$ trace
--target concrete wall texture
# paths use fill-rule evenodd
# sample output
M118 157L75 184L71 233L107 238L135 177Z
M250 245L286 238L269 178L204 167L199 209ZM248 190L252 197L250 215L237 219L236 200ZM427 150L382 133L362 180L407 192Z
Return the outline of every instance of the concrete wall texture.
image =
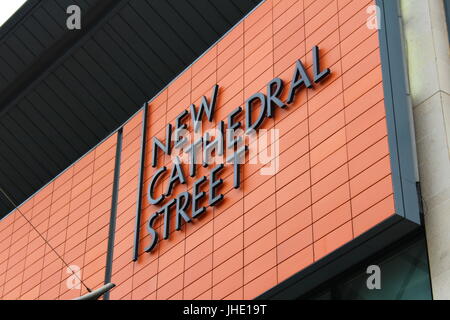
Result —
M424 1L418 0L409 1L401 0L401 8L405 39L406 55L408 66L411 99L413 107L419 171L424 207L425 226L427 239L433 294L434 299L450 299L450 252L449 248L450 238L450 161L449 157L450 125L450 64L448 34L443 1L428 0Z
M111 299L252 299L394 214L394 205L377 30L367 27L367 6L374 4L372 0L268 0L262 4L149 103L147 147L144 176L144 190L139 260L132 262L132 251L136 210L142 119L142 111L124 125L112 270L112 282L118 286L111 291ZM232 168L228 166L218 176L225 181L218 191L226 196L221 203L178 231L173 230L169 239L161 241L151 253L142 252L149 240L144 224L159 207L149 205L146 196L149 181L156 169L150 166L150 143L153 136L164 139L166 126L193 102L198 106L202 95L209 97L211 89L216 83L220 86L214 122L203 121L203 130L214 127L238 106L243 106L246 99L258 91L264 92L267 83L276 76L289 84L297 58L301 60L312 74L311 48L319 45L321 68L331 68L331 75L313 88L299 90L294 102L285 109L276 109L274 117L263 122L262 129L280 129L280 170L274 175L265 176L258 173L262 165L243 164L241 188L234 190ZM92 288L98 288L104 282L117 135L114 134L81 159L19 208L69 265L80 266L82 279ZM14 211L0 222L0 299L71 299L87 292L85 288L69 289L66 281L72 277L63 263L18 212ZM192 183L199 177L209 175L210 169L198 166L196 178L188 178L187 184L175 186L174 194L192 189ZM172 166L170 157L160 154L159 165ZM167 175L158 188L166 190ZM162 224L159 220L155 225L162 235ZM243 122L242 115L235 119Z

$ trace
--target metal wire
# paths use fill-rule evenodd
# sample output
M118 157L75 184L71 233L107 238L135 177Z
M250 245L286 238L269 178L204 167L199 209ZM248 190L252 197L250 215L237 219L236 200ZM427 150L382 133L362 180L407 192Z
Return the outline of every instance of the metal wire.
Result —
M50 244L45 238L37 229L25 215L23 214L15 203L4 190L4 189L0 187L0 191L13 206L22 216L32 227L44 241L58 257L64 264L67 268L71 270L72 273L80 282L87 290L89 292L93 292L72 269L58 253Z

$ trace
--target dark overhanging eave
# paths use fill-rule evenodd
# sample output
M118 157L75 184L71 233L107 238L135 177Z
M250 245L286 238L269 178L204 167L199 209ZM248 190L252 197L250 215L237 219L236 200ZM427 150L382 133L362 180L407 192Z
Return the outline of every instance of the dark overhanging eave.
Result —
M163 25L149 26L150 21L142 21L138 24L124 20L139 9L140 20L157 2L148 1L136 3L129 0L112 1L92 0L84 18L81 31L71 31L46 49L10 83L2 87L0 73L0 134L3 138L0 142L0 148L11 150L11 155L3 153L0 159L0 180L15 202L22 203L52 180L73 163L106 138L139 110L143 102L156 95L199 57L192 55L193 49L182 50L173 56L178 56L184 52L191 52L176 71L164 75L158 85L145 84L149 79L150 66L154 65L143 48L151 44L158 49L157 39L149 39L148 27L164 31ZM222 25L226 20L226 27L219 28L216 36L207 40L198 41L202 36L196 26L190 31L194 38L180 42L194 46L196 52L204 52L261 2L260 0L230 1L220 5L221 12L214 12L220 9L203 0L202 10L192 8L192 15L205 14L204 21L210 18L207 11L212 9L210 17L222 13ZM2 50L1 43L19 28L23 29L29 17L34 15L43 16L41 6L49 4L54 6L47 11L61 10L62 2L28 0L0 30L0 65ZM105 57L111 61L103 62L97 55L103 48L101 42L105 40L98 36L99 32L110 37L110 42L119 52L107 52ZM0 218L13 209L4 199L0 199ZM112 21L125 23L129 33L119 36L120 28L112 26ZM112 79L99 71L123 72L122 78ZM184 22L165 21L174 29L166 32L177 32ZM142 69L141 74L126 75L129 66ZM159 48L170 45L163 37L158 37L166 43L159 44ZM168 0L176 11L179 2ZM89 66L92 62L97 63L98 72ZM185 21L193 21L185 9ZM128 39L127 35L139 35L140 39ZM227 11L233 13L234 20L225 15ZM85 56L90 62L77 53L85 51ZM205 25L211 26L216 22L209 20ZM56 160L60 169L50 164ZM164 18L164 12L158 9L158 14ZM95 98L90 96L92 89L96 94ZM189 3L188 8L201 2ZM107 111L111 120L104 119ZM99 52L89 52L90 48L94 48ZM10 122L4 123L6 114ZM84 46L93 41L95 45ZM122 91L122 98L116 94ZM111 35L118 35L114 40ZM165 57L164 52L157 52ZM93 84L93 77L98 77ZM84 130L90 130L90 135Z
M103 20L108 18L108 14L116 7L122 6L125 0L102 0L89 11L83 19L83 27L79 30L73 30L65 32L64 36L59 39L41 55L37 57L34 63L12 83L7 88L3 90L0 99L0 117L8 111L23 95L29 87L51 71L52 67L57 65L56 61L63 59L78 42L96 30L96 26L100 25ZM24 5L18 12L19 17L13 15L11 19L11 24L6 30L11 30L15 25L20 24L21 18L31 11L39 4L39 1L34 0L27 1ZM2 37L0 32L0 42Z

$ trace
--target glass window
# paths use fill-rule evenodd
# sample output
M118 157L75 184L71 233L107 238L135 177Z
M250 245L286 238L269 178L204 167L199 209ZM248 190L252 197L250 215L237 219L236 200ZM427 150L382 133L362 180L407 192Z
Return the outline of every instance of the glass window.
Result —
M362 265L355 271L350 274L332 282L329 286L317 293L307 296L306 299L323 300L328 300L332 299L343 300L426 300L432 299L425 239L422 238L401 248L397 248L394 252L372 261L367 262ZM380 280L381 288L369 290L367 286L367 280L370 275L366 273L367 266L373 264L380 266Z

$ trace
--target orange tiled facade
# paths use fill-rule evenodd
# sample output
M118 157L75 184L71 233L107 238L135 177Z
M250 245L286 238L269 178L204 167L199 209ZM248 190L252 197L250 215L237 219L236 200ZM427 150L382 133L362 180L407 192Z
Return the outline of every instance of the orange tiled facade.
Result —
M378 30L367 28L367 7L373 0L268 0L258 7L162 92L149 103L147 125L147 144L145 161L139 258L135 263L132 259L141 146L142 112L130 119L123 128L112 272L112 282L118 286L111 291L111 299L252 299L357 237L395 213L380 57ZM145 227L150 216L161 207L148 205L147 194L149 181L156 169L151 166L151 138L165 140L165 127L191 104L199 105L202 95L209 98L212 86L220 86L214 121L202 121L203 131L213 128L233 110L256 92L265 92L267 83L277 76L289 84L297 60L301 60L311 75L313 63L311 49L319 45L321 68L330 68L332 74L312 88L299 90L293 103L284 109L276 108L274 117L265 119L261 129L280 129L280 169L275 175L260 175L261 165L246 163L242 168L240 189L233 189L233 168L227 165L219 175L225 183L217 190L224 195L224 200L214 207L208 207L202 217L176 231L172 222L170 239L160 241L151 253L142 252L150 240ZM19 208L69 265L79 266L82 280L93 289L104 283L111 211L117 138L117 132L86 155ZM0 222L0 299L71 299L86 293L86 289L68 289L72 277L64 264L18 212L13 212ZM208 176L211 169L198 165L195 178L187 177L187 183L176 185L173 194L191 190L193 182L202 176ZM170 157L159 152L158 166L172 166ZM157 187L160 192L166 189L169 177L165 176ZM163 225L161 219L155 225L161 238ZM245 121L242 114L235 121ZM286 87L281 97L286 100Z

